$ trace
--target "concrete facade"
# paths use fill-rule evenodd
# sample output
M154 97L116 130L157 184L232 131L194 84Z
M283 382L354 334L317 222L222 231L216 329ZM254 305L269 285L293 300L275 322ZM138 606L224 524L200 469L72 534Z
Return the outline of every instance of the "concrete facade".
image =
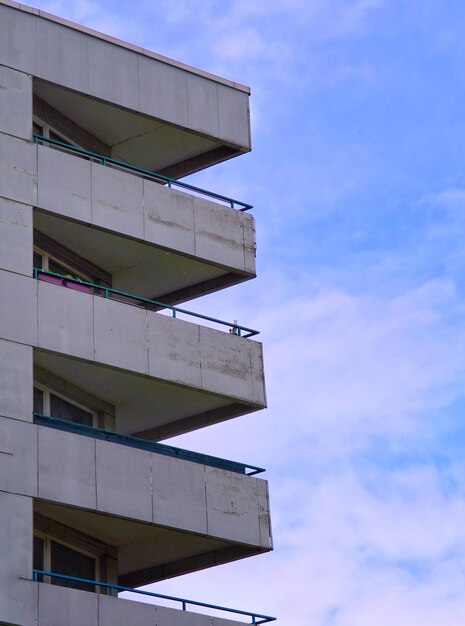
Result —
M14 2L0 0L0 290L0 511L0 624L15 626L129 626L230 626L238 621L196 613L176 603L170 608L117 598L117 586L134 587L272 550L267 481L247 474L247 466L158 444L161 440L266 407L262 346L230 322L218 323L163 308L209 293L255 277L255 225L253 217L228 200L175 187L175 179L250 150L249 89ZM174 179L167 186L149 172ZM233 618L249 622L253 617L239 614Z

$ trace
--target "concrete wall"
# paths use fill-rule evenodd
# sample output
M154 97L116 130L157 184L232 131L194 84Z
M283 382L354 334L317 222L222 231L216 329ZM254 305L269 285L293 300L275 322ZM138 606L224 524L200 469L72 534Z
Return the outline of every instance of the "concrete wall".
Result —
M253 217L245 213L199 197L120 171L44 146L38 146L37 197L33 202L40 208L115 232L134 237L143 241L227 267L252 274L255 272L255 229ZM60 177L55 176L60 170Z
M0 300L0 338L91 361L234 398L264 407L265 397L261 345L257 342L143 309L13 273L0 270L0 291L7 296L15 293L15 297L5 297Z
M5 65L34 76L159 119L224 141L246 149L250 149L248 96L247 92L223 81L201 75L197 72L152 58L147 55L92 36L80 30L40 17L37 11L29 13L0 4L0 57Z
M194 463L44 427L9 420L12 442L19 429L24 436L21 444L16 444L16 454L10 457L6 469L16 469L26 451L31 453L28 465L22 469L15 484L22 489L18 492L37 496L41 499L101 512L176 529L255 546L265 549L270 549L270 526L266 481ZM35 445L38 449L37 470L38 481L33 483L24 477L25 473L34 478ZM0 479L0 486L7 479Z
M51 586L44 583L38 583L39 611L38 626L116 626L126 626L131 623L140 626L233 626L239 623L247 623L245 618L239 622L190 612L174 608L170 608L102 595L92 594L82 591Z

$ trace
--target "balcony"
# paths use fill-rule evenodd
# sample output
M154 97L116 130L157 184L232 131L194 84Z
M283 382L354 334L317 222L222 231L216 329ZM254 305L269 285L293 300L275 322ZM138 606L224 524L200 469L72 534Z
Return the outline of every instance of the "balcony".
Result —
M73 589L66 589L38 582L39 626L61 626L65 623L71 626L84 623L90 626L109 626L133 624L140 626L192 626L235 626L239 624L262 624L274 621L276 618L261 614L201 603L181 598L170 597L159 594L112 585L107 586L112 593L129 592L140 599L156 603L164 600L178 608L150 604L112 597L108 595L93 594ZM33 578L37 578L41 573L36 571ZM199 612L192 612L193 607ZM52 625L50 619L54 620Z
M106 543L121 548L118 573L127 583L140 584L272 549L267 482L245 473L245 467L237 463L178 450L148 442L142 443L120 435L40 416L35 419L37 426L38 484L36 512L102 540L112 522L108 515L124 518L129 521L116 523ZM219 465L233 466L233 470L219 469ZM122 534L117 535L120 526Z
M141 177L127 167L123 170L86 159L43 145L37 145L37 199L35 203L41 211L34 211L34 226L36 230L98 266L113 277L113 287L127 291L136 291L145 297L159 299L172 304L242 282L255 276L255 229L253 216L210 199L193 194L195 190L164 186L153 177ZM61 173L58 181L55 174L58 169Z

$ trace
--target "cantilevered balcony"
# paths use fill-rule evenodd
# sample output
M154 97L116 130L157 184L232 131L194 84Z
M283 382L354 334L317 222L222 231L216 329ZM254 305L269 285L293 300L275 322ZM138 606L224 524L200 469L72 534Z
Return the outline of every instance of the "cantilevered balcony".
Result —
M39 626L61 626L65 623L70 626L77 626L82 623L103 626L134 624L141 626L214 626L236 626L240 624L262 624L274 621L274 617L237 609L206 604L183 598L169 597L146 591L134 590L130 594L140 602L104 595L100 595L74 589L65 589L44 583L38 583ZM125 590L118 586L108 585L109 590L114 594ZM156 605L162 601L168 602L170 606ZM33 577L37 578L42 574L35 572ZM56 620L51 623L50 619Z
M216 198L208 192L202 196L187 185L178 187L159 184L163 179L146 177L139 171L111 167L109 161L83 159L81 153L69 153L50 148L46 145L37 145L37 198L35 204L41 211L34 211L34 227L44 235L98 266L113 277L113 287L129 291L136 291L145 297L162 299L169 303L181 302L255 277L255 229L253 217L240 210L244 205L240 203L231 208L232 199Z

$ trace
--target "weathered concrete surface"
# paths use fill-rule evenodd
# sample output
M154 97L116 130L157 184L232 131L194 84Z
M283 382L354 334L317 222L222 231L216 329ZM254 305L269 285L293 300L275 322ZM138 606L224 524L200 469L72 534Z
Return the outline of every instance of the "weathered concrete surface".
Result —
M38 481L39 497L44 500L97 511L179 530L266 549L270 549L269 530L269 515L266 482L262 480L117 444L102 441L44 427L29 425L38 431ZM35 495L34 486L28 482L28 476L35 477L34 471L29 466L22 471L24 488ZM35 443L35 433L31 429L28 443L23 443L22 448ZM36 459L31 448L31 459Z
M0 178L1 182L0 191L0 197L23 203L29 205L34 205L36 198L36 160L37 146L25 140L0 132Z
M260 350L255 349L255 342L233 335L173 318L125 304L42 281L38 281L0 271L0 283L7 292L13 290L24 299L23 323L18 327L16 306L4 302L5 320L0 326L0 336L36 346L34 320L38 320L38 346L43 349L76 356L92 361L179 384L237 399L259 406L264 406L263 362ZM35 286L38 291L38 311L36 317L34 309Z
M0 198L0 225L2 236L2 242L0 248L0 267L9 271L31 276L32 272L32 251L33 241L32 218L32 207L2 198Z
M35 626L37 613L37 586L32 582L32 498L0 491L0 543L2 554L0 561L0 619L7 624L26 626Z
M166 59L157 58L136 47L129 51L127 44L119 45L87 33L81 28L56 18L46 19L39 14L28 13L0 4L0 55L6 65L56 84L62 85L81 93L106 100L118 106L125 107L164 121L239 147L243 150L250 150L248 91L242 87L210 75L201 76L199 71Z
M111 231L118 234L134 237L148 243L191 256L220 266L251 275L255 274L255 223L251 215L173 188L169 188L149 180L145 180L127 172L109 168L98 163L91 163L74 155L38 145L37 183L37 206L45 210Z
M70 589L45 583L37 583L38 591L39 608L38 617L38 626L99 626L99 595L92 593L74 589Z
M37 493L37 429L32 423L0 416L0 491L35 497Z
M19 138L30 140L32 131L32 78L31 76L4 66L0 64L0 131L6 134L15 136Z
M31 422L32 418L33 355L31 347L0 339L0 415Z

